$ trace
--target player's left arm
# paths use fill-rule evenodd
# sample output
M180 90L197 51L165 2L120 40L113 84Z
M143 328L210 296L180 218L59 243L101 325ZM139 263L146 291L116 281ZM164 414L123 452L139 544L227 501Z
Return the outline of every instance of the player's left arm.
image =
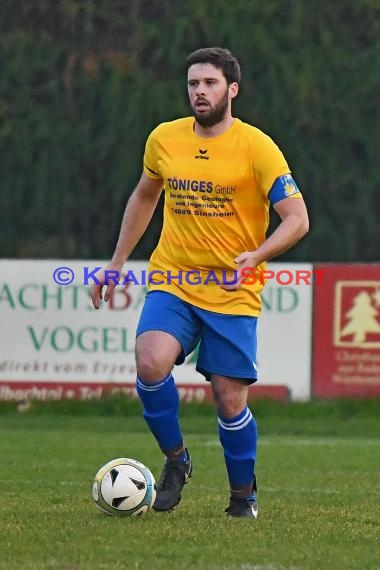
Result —
M273 207L280 217L281 222L274 232L253 252L256 266L262 262L276 257L289 249L305 236L309 229L309 220L306 206L303 198L300 196L289 197L274 204Z
M306 205L299 191L288 197L275 201L273 207L280 217L281 222L274 232L254 251L250 251L242 252L234 261L238 265L239 277L236 283L232 285L223 285L223 288L233 290L239 287L243 278L241 271L245 268L254 268L264 261L274 258L286 251L296 244L309 230L309 220Z
M275 210L281 218L281 222L277 228L252 254L254 254L255 267L262 262L273 258L288 250L298 242L309 230L309 221L306 206L299 189L291 174L287 173L276 178L268 194L268 198ZM252 252L243 252L243 256ZM235 260L240 264L240 259Z

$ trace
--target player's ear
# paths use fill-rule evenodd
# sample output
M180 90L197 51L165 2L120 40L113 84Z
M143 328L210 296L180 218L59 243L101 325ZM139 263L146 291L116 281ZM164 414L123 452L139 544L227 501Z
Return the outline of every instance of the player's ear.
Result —
M237 95L239 91L239 87L238 83L234 82L232 82L229 86L229 95L231 99L235 98Z

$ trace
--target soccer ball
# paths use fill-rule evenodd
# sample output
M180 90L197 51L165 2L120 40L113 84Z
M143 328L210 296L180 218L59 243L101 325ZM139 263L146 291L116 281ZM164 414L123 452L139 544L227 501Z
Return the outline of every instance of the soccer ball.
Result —
M101 467L95 476L92 488L92 496L97 507L107 514L119 516L135 516L145 514L149 508L153 505L156 495L156 487L155 480L150 470L143 464L133 459L127 458L119 458L111 461Z

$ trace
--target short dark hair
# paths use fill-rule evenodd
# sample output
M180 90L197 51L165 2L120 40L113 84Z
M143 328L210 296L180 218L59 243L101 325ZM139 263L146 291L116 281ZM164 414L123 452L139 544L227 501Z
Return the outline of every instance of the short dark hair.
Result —
M234 82L240 85L241 75L240 66L237 59L234 57L228 49L217 47L211 47L209 48L202 48L190 53L186 61L188 70L190 66L199 63L209 63L221 70L226 80L228 85Z

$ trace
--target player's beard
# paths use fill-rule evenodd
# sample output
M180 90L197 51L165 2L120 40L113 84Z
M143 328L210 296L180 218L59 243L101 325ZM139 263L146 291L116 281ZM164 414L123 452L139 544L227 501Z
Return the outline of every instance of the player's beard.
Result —
M228 87L225 93L217 104L212 107L206 112L200 113L196 111L195 102L193 109L194 115L197 122L200 126L205 128L214 126L222 121L225 117L228 106L229 99L228 98Z

